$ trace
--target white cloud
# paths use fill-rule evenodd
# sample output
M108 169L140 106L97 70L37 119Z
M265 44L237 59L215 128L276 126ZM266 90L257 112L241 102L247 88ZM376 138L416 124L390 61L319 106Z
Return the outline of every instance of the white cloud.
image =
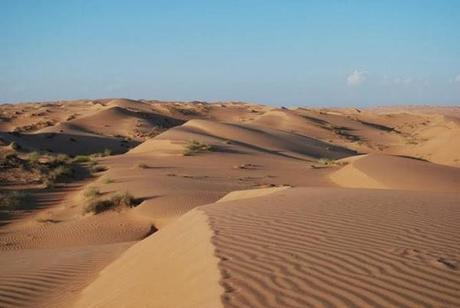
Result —
M356 86L360 85L366 81L367 77L367 73L363 71L354 70L347 78L347 84L350 86Z
M460 84L460 74L459 74L455 77L454 82Z

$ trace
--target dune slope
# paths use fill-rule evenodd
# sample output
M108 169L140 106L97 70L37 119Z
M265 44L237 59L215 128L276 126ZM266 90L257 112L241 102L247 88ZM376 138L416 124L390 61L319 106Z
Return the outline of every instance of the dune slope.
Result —
M190 120L183 125L169 130L159 135L153 139L147 141L130 152L139 153L151 151L154 152L160 145L159 140L168 140L172 144L182 143L183 144L190 140L197 140L214 145L218 148L225 148L224 144L233 144L233 146L243 151L259 151L291 157L299 157L306 156L312 158L341 158L356 154L355 152L343 147L337 146L312 138L265 127L246 124L225 123L206 120Z
M348 164L339 170L329 175L330 179L340 186L346 187L394 189L412 190L435 191L459 191L460 187L460 168L439 165L411 158L387 155L370 154L361 156L344 159L343 162Z
M260 197L209 205L201 208L209 217L215 235L213 241L220 261L221 283L225 289L222 299L225 307L297 307L320 306L399 307L432 306L458 306L460 302L460 243L458 221L460 217L460 198L457 194L326 188L293 188Z
M253 197L244 198L249 194L235 193L243 197L198 207L149 238L132 247L120 258L105 269L95 281L85 289L78 303L78 307L121 307L133 305L151 307L272 307L345 306L373 307L460 306L460 243L458 223L460 216L460 195L453 193L413 192L378 190L330 188L288 188L276 191L249 192Z
M190 307L217 308L222 306L220 298L223 290L219 283L220 275L217 265L218 260L214 254L214 248L211 242L212 233L206 215L196 210L192 210L174 223L166 227L157 233L134 246L118 259L102 271L99 277L83 291L75 307Z

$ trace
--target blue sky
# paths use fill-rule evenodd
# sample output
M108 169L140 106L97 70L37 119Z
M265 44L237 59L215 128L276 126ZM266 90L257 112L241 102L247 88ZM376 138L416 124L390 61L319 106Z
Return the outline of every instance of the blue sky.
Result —
M357 106L392 104L460 104L460 1L387 0L371 1L278 0L140 1L93 0L81 1L0 0L0 102L33 101L85 98L120 97L175 100L240 100L278 105Z

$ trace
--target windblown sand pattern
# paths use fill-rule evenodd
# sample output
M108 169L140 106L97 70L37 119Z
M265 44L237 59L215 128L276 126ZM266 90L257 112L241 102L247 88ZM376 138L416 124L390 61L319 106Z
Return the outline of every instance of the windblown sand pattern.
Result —
M203 211L209 216L215 234L213 241L220 261L221 283L225 289L222 299L225 307L279 307L346 306L373 307L460 306L460 239L458 227L460 216L460 198L458 194L432 194L392 191L297 188L290 189L262 197L220 203L203 207Z
M107 264L119 256L131 243L116 244L59 249L44 249L9 251L0 253L0 264L8 264L8 268L3 268L0 277L0 307L67 307L70 301L76 297L81 289L94 277L95 273L99 271ZM11 262L12 257L16 262Z

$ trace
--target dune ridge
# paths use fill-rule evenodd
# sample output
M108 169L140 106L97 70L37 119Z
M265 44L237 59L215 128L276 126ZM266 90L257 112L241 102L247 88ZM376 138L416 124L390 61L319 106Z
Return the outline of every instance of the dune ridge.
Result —
M152 307L192 307L215 308L222 307L220 297L223 292L222 288L219 284L220 275L217 265L218 259L214 256L215 252L211 240L213 233L209 227L208 218L200 211L195 209L184 215L175 222L165 227L154 235L140 242L127 251L119 258L103 270L95 281L83 290L81 297L76 303L76 307L131 307L135 306Z

